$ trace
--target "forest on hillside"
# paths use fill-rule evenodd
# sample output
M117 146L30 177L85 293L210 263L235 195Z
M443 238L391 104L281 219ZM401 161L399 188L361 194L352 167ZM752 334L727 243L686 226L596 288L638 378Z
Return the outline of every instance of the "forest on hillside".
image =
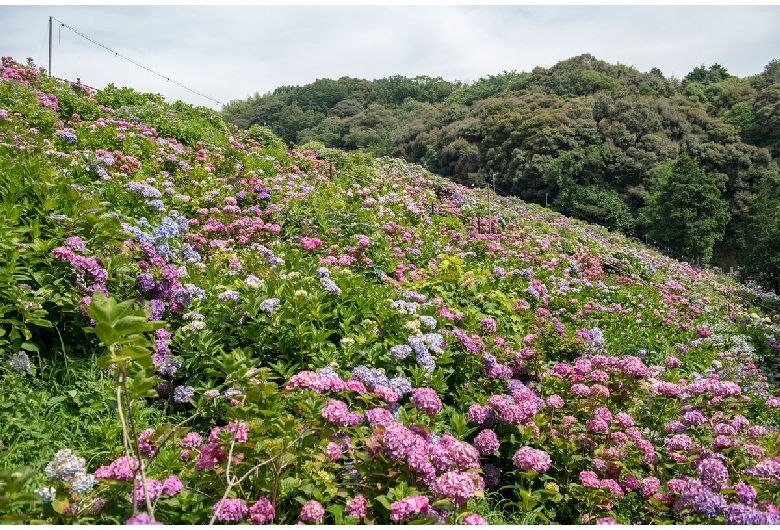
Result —
M780 243L780 203L778 158L780 154L780 60L771 60L760 74L742 78L730 74L722 65L696 67L682 79L666 78L657 67L645 73L627 65L606 63L586 54L527 72L507 71L467 83L423 76L411 78L396 76L371 81L353 78L321 79L304 86L282 86L270 93L228 103L222 111L226 119L242 128L267 127L291 145L319 142L326 146L402 157L454 181L474 186L494 185L497 194L512 195L653 243L673 256L699 264L738 268L742 277L774 289L780 288L780 265L774 251Z

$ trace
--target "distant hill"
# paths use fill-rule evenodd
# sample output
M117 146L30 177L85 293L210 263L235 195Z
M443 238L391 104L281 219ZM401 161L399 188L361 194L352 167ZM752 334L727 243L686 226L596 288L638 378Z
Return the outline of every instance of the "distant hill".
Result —
M641 211L655 190L661 173L682 154L690 156L713 178L729 208L730 220L722 237L716 242L713 262L724 267L744 265L746 213L762 181L777 182L780 176L776 159L780 154L780 61L771 61L762 73L742 79L731 75L720 65L697 67L682 79L667 79L658 68L645 73L627 65L604 63L590 55L582 55L530 72L505 72L470 83L450 82L440 78L395 76L372 81L344 77L338 80L320 79L306 86L283 86L271 93L229 103L222 111L227 120L240 126L265 125L292 145L317 141L333 148L369 150L372 154L402 156L456 182L482 186L494 180L498 193L517 196L643 239L654 231ZM657 244L684 258L668 241L658 240Z

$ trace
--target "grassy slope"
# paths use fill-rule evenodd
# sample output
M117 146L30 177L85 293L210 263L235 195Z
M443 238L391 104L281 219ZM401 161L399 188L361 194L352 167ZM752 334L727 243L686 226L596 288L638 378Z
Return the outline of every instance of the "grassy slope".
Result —
M426 425L435 431L471 441L479 426L467 420L467 409L507 390L505 378L491 374L487 354L544 398L558 392L582 421L600 404L631 413L648 430L646 436L663 454L663 423L676 417L685 400L661 405L654 386L661 380L680 385L715 374L738 383L751 402L699 403L714 418L744 414L753 424L778 425L776 409L766 406L768 373L776 371L776 352L765 344L778 330L756 305L756 294L724 277L667 258L628 239L512 199L493 199L495 234L487 234L487 197L399 160L367 158L319 147L301 153L285 151L266 138L231 129L208 111L154 101L114 109L98 106L99 99L7 60L0 86L0 192L3 198L0 249L5 257L0 272L3 364L0 438L8 451L0 457L0 468L9 470L25 464L40 470L58 449L66 446L87 457L89 470L109 462L121 452L121 432L110 400L114 379L94 366L102 352L94 336L85 334L81 305L95 277L52 254L69 237L80 236L87 246L75 254L99 257L109 276L103 285L116 299L164 299L170 349L182 368L168 379L171 388L192 386L199 397L207 389L225 390L249 367L268 369L267 379L280 385L298 371L333 367L344 379L360 364L409 380L414 387L433 387L444 401L444 410ZM570 481L589 459L558 465L570 449L541 409L535 420L539 434L507 425L496 427L503 449L484 460L502 468L511 482L525 481L511 472L511 456L523 442L550 451L555 465L545 480L555 482L572 504L568 511L540 499L534 512L513 493L494 492L468 506L496 522L577 521L587 509L571 500L584 497ZM578 403L569 393L575 380L549 378L546 371L558 362L572 363L583 355L640 356L650 371L609 398ZM429 376L411 356L400 362L387 352L421 327L416 317L391 305L394 300L413 300L421 294L418 314L434 317L448 345ZM179 283L196 285L206 295L181 308L174 297L141 292L135 282L139 274L150 271L160 287L166 261L179 268ZM168 397L148 400L137 409L140 427L178 422L192 410ZM643 520L671 521L680 516L633 497L611 514L624 522ZM129 233L135 228L155 237L162 260L156 263ZM279 500L277 520L294 523L298 499L293 492ZM28 351L32 366L28 374L15 374L6 360L19 350ZM635 472L670 478L685 468L642 467L637 456ZM314 276L325 265L342 294L332 296ZM168 238L153 230L166 218L189 220ZM207 413L193 428L204 429L232 417L223 410ZM733 473L741 474L757 460L731 453ZM279 309L267 314L260 304L271 297L281 300ZM408 421L419 421L407 397L400 399ZM97 521L118 521L129 515L118 508ZM199 253L201 260L184 260L184 243ZM177 506L168 506L161 517L176 523ZM331 479L315 479L312 486L328 492ZM208 494L191 511L208 513ZM767 439L763 446L770 457L776 451ZM765 487L771 503L775 489ZM247 285L251 274L260 286ZM630 384L616 375L615 384ZM201 318L203 331L192 324Z

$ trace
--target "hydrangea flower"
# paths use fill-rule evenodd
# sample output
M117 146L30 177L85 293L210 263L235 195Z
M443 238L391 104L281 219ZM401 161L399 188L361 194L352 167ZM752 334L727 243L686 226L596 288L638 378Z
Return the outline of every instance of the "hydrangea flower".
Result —
M302 508L300 514L300 520L307 522L321 522L325 513L323 506L317 500L309 500Z
M261 498L249 508L249 512L251 523L259 525L270 523L275 517L275 508L267 498Z
M11 355L11 356L8 362L10 367L14 372L19 373L27 373L30 369L31 364L28 355L23 351L19 351L18 353Z
M442 409L442 402L434 389L422 387L412 390L412 394L411 401L417 409L432 415L436 414Z
M249 510L244 502L239 499L225 499L217 502L213 507L213 512L217 520L222 521L237 522L242 520Z
M148 514L141 512L135 516L131 517L125 521L124 525L162 525L163 523L158 522L152 519Z
M367 515L367 500L362 494L358 494L351 500L347 501L346 506L346 511L347 515L361 519Z
M513 457L513 464L520 469L527 471L535 471L539 473L545 473L550 467L551 463L551 459L548 453L543 450L538 450L528 446L524 446L517 451Z
M179 386L174 389L173 395L175 403L185 404L190 402L194 395L194 391L193 387L189 386Z
M473 443L474 447L483 455L489 455L498 450L500 443L494 431L490 429L485 429L476 436Z
M49 502L53 501L56 496L56 489L52 486L39 486L34 492L41 497L44 502Z

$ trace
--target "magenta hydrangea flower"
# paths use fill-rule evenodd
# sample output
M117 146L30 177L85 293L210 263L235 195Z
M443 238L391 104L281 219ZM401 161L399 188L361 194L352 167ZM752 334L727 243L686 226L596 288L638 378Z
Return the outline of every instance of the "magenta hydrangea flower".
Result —
M580 480L583 486L589 487L600 488L600 481L596 473L591 471L580 471L579 476Z
M330 399L326 406L321 409L321 414L323 418L329 422L341 427L355 426L363 420L361 415L349 412L347 404L338 400Z
M464 525L488 525L489 523L482 517L476 513L472 513L464 518L461 524Z
M161 525L164 524L154 520L147 514L142 512L126 520L124 524L127 525Z
M653 495L657 492L660 485L660 480L655 477L651 476L643 479L641 483L640 492L645 497L649 497Z
M561 409L564 405L564 401L562 397L557 394L553 394L547 398L545 402L548 407L556 409Z
M517 451L513 457L513 462L515 466L523 470L544 473L550 468L551 463L551 459L548 453L543 450L538 450L528 446L524 446Z
M489 455L498 450L500 443L494 431L490 429L485 429L476 436L473 443L474 447L483 455Z
M179 478L175 475L171 475L166 478L162 485L162 494L169 496L173 496L179 493L184 487L182 483Z
M431 515L432 510L430 507L428 498L424 496L411 496L392 503L390 509L390 519L395 522L406 521L411 516L418 513L425 515Z
M133 480L134 472L138 467L138 460L132 457L122 456L117 459L107 466L102 466L97 469L94 474L96 479L112 479L129 481Z
M343 451L341 444L338 444L333 442L329 442L325 449L325 454L329 459L334 461L339 459L342 455Z
M243 500L230 498L218 501L213 508L213 512L216 516L216 519L220 521L226 521L237 522L243 519L243 518L249 511Z
M480 424L483 424L486 420L488 416L490 411L489 407L478 405L480 404L474 404L469 407L467 416L470 421Z
M136 501L141 503L145 498L147 494L150 500L154 500L158 498L163 491L163 483L158 480L152 479L146 479L146 482L140 481L136 484L134 489L129 495L130 502Z
M346 511L347 515L359 518L360 519L364 518L367 514L367 500L362 494L358 494L356 497L346 502Z
M203 441L203 437L199 434L195 432L189 432L183 437L179 443L180 446L191 448L193 449L199 447Z
M434 389L423 387L421 388L417 388L412 390L411 400L416 408L431 415L437 414L442 409L442 402Z
M467 501L475 496L477 491L484 489L484 485L479 475L475 473L467 473L452 471L439 476L434 482L432 490L438 496L451 498L456 506L463 506Z
M222 451L218 442L210 442L202 446L195 462L195 466L197 470L214 469L218 463L226 459L227 455Z
M275 508L267 498L260 498L249 510L250 519L252 524L262 525L270 522L275 518Z
M325 511L322 505L317 500L309 500L302 508L300 514L300 520L307 522L321 522L324 516Z

